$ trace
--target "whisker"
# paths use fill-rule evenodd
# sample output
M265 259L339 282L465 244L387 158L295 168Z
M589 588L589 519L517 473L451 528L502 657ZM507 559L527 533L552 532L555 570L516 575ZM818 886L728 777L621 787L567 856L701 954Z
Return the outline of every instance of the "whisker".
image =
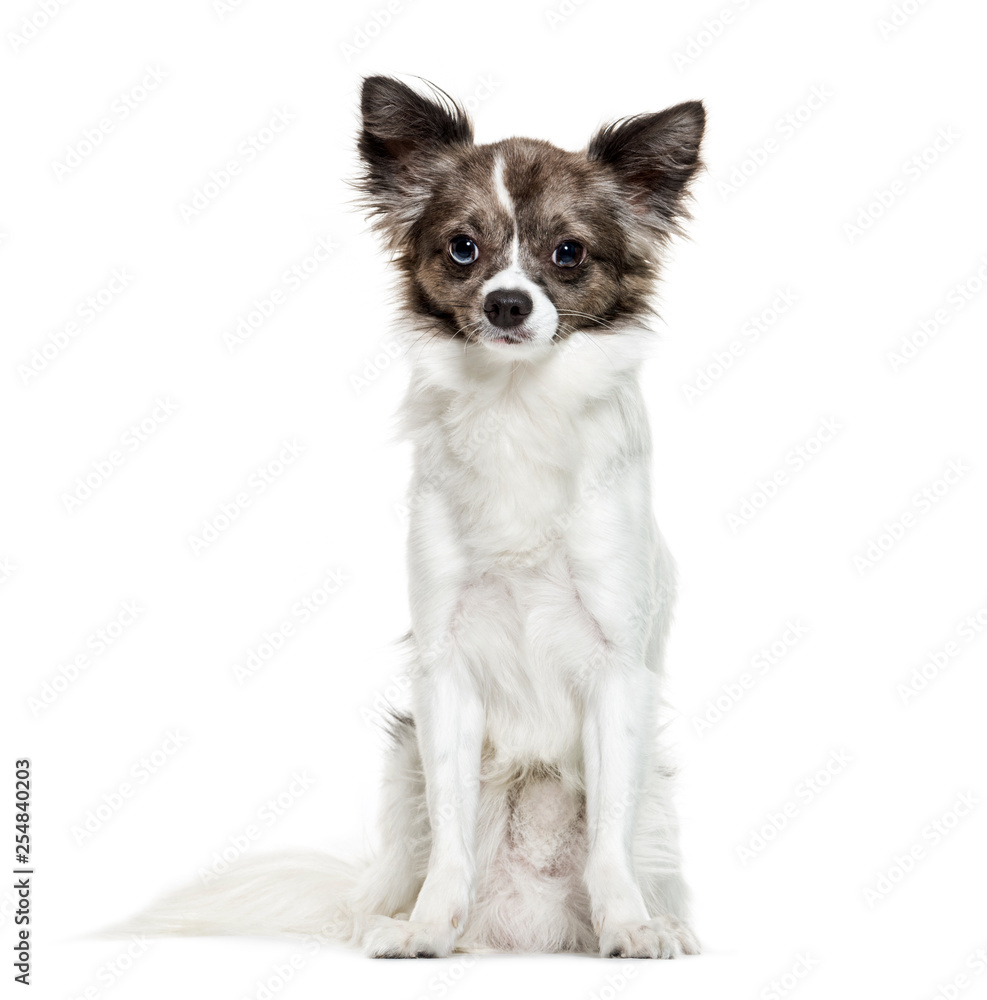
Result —
M618 328L614 323L594 315L576 311L566 311L558 310L558 316L567 316L578 317L592 320L595 325L608 330L614 330Z

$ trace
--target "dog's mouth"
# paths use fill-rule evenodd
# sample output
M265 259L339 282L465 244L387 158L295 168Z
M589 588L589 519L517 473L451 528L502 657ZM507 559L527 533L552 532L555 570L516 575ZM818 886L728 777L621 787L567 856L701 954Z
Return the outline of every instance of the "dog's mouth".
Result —
M529 322L529 316L521 321L507 326L491 322L488 316L485 321L480 323L478 339L488 346L495 349L519 349L539 343L541 336L538 323Z
M498 345L517 345L529 343L533 340L532 335L524 329L519 328L511 331L497 331L495 335L489 334L485 335L483 339L487 343Z
M489 315L458 311L449 315L448 327L454 328L455 335L470 344L478 346L482 345L488 349L500 353L521 352L545 345L554 341L558 332L557 325L550 331L545 329L547 317L526 316L520 321L507 325L491 321Z

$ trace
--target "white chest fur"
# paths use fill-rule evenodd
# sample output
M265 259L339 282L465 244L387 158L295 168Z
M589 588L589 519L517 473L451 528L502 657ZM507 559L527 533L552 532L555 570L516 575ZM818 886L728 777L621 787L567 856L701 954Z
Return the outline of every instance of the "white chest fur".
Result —
M587 665L611 628L619 627L631 610L594 592L621 559L637 575L653 573L658 545L651 518L648 467L649 430L637 381L638 343L631 336L605 353L587 338L558 350L541 364L514 366L471 360L458 345L437 344L421 357L405 407L406 424L416 447L416 470L410 497L409 561L413 629L420 651L447 650L452 641L485 701L488 739L505 759L563 760L577 753Z

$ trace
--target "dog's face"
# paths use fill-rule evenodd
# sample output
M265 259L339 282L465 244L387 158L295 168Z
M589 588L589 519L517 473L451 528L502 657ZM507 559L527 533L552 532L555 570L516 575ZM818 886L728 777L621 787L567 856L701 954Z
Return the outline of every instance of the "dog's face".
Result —
M393 249L406 280L406 303L428 331L478 344L511 356L546 348L576 331L614 333L628 320L641 320L647 313L663 245L677 228L688 183L697 171L704 120L703 107L697 101L615 123L600 130L583 153L567 152L542 141L516 138L475 146L467 115L447 98L424 96L390 77L369 77L363 84L360 147L365 169L361 184L366 202Z

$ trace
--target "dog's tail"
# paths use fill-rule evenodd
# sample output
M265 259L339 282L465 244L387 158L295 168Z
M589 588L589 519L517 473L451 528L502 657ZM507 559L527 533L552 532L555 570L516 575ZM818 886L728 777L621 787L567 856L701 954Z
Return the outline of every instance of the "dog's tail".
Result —
M383 921L412 912L426 873L431 844L423 778L412 718L395 714L390 726L394 746L383 788L381 847L375 852L368 843L364 860L344 860L315 851L297 850L243 858L217 877L213 875L171 893L131 919L100 932L98 936L255 935L305 935L357 945L363 945L367 932Z
M204 935L313 935L322 939L356 942L372 918L356 905L358 888L370 862L347 862L313 851L295 851L265 855L239 862L223 874L207 882L188 885L168 895L134 917L101 932L101 937L117 937L135 934L149 936Z

